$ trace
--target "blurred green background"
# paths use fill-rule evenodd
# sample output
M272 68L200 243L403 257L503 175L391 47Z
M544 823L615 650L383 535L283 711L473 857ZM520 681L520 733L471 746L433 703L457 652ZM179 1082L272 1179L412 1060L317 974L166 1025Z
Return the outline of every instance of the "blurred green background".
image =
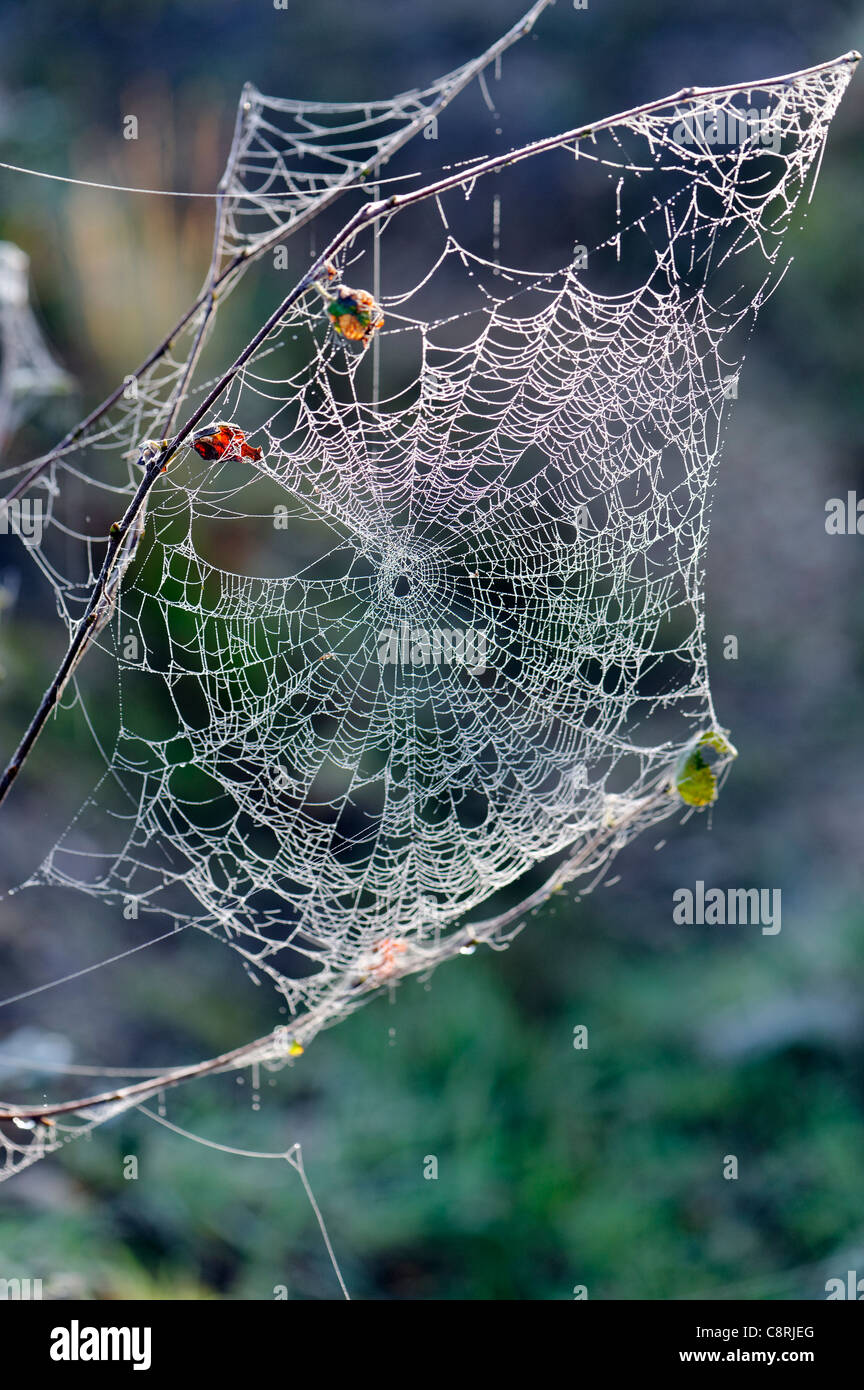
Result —
M860 742L864 664L860 538L825 535L825 501L864 486L861 297L864 256L864 87L859 74L839 111L806 228L789 239L795 264L760 319L720 467L709 554L708 621L714 702L740 756L715 811L637 843L617 860L621 881L576 905L560 894L503 955L482 952L442 968L427 986L412 980L318 1039L296 1067L263 1080L262 1109L252 1111L249 1078L217 1078L167 1097L167 1117L214 1140L267 1151L298 1141L352 1296L387 1299L563 1299L585 1284L591 1299L821 1298L827 1278L864 1270L864 912L861 907L862 769ZM273 94L348 101L418 86L475 55L519 16L521 4L446 0L298 3L104 3L41 7L8 0L0 13L0 157L15 164L108 183L207 192L220 177L242 81ZM54 1297L270 1299L279 1285L294 1299L339 1295L314 1217L291 1168L204 1151L133 1112L0 1187L0 1274L41 1277ZM860 4L717 0L702 4L595 0L578 12L562 0L504 61L499 142L476 90L463 99L448 144L422 162L520 143L678 89L785 73L863 45ZM154 345L198 290L209 257L210 205L65 186L0 171L0 235L28 251L41 322L88 409ZM185 936L0 1013L0 1048L68 1038L73 1062L136 1066L174 1064L227 1049L273 1027L273 998L251 987L230 952ZM0 903L0 995L4 998L124 949L133 941L101 905L42 889ZM0 863L5 888L36 867L101 770L83 725L63 716L49 729L2 815ZM0 748L12 748L63 647L53 603L11 539L1 538L0 566L18 602L0 615ZM772 885L784 892L781 935L674 927L671 892L698 879L717 885ZM48 408L12 445L11 460L49 446L76 416L74 401ZM252 328L270 302L262 284L232 302L231 335ZM60 1082L5 1066L3 1093L56 1095ZM122 140L125 113L139 115L140 140ZM739 637L739 660L723 660L724 635ZM739 1179L723 1180L724 1156L738 1156ZM588 1026L589 1050L573 1050L573 1029ZM126 1155L139 1158L138 1181L123 1179ZM438 1180L423 1179L428 1155L438 1157Z

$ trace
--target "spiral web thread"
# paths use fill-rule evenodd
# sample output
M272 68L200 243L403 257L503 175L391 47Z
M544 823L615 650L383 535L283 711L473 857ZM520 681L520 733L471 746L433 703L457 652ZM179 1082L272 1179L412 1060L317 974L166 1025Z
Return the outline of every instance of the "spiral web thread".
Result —
M782 273L781 243L800 197L811 193L830 121L854 68L848 59L761 86L705 92L603 123L590 136L537 156L606 208L609 234L557 271L521 272L481 253L473 210L486 184L468 167L456 188L355 237L339 267L349 285L366 286L380 254L385 322L378 336L390 397L375 399L369 351L353 352L331 332L314 288L291 309L233 381L217 415L238 422L264 459L208 464L184 450L151 494L144 533L99 646L118 674L118 726L100 785L29 883L73 885L136 916L153 912L201 929L238 951L253 981L273 983L292 1022L207 1068L283 1064L318 1032L396 981L482 943L503 945L553 889L577 878L590 890L632 836L683 809L675 772L702 733L718 729L708 684L702 591L710 491L731 397L756 314ZM164 1087L157 1085L124 1091L60 1124L8 1141L8 1171ZM481 921L475 911L497 893L540 867L522 902ZM422 231L429 267L418 283L406 283L401 250ZM282 577L252 577L213 559L239 547ZM508 176L495 179L497 229ZM39 559L52 576L50 528Z
M317 211L333 192L349 186L362 186L377 170L392 141L411 126L424 122L441 96L462 83L473 63L443 77L426 90L407 92L389 100L357 104L333 104L283 99L263 95L254 86L246 85L240 102L235 150L225 182L226 206L220 246L220 258L228 261L241 252L247 256L309 211Z

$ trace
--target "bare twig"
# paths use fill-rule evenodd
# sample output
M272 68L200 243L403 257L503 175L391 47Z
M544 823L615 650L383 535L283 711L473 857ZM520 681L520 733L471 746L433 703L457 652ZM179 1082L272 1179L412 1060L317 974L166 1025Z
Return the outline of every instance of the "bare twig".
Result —
M223 1070L230 1070L245 1058L275 1043L279 1036L275 1031L270 1034L219 1055L183 1068L173 1069L149 1079L73 1101L37 1106L20 1106L0 1105L0 1120L49 1118L61 1114L72 1114L82 1110L136 1098L145 1098L186 1081Z

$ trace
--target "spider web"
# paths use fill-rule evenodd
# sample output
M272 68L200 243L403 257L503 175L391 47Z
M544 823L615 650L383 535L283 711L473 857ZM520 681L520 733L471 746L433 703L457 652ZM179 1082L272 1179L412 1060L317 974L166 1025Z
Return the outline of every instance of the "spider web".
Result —
M404 93L385 101L334 104L284 99L264 95L249 83L244 89L239 106L234 151L223 183L226 195L224 221L220 239L220 258L230 260L242 252L246 257L310 213L317 214L333 194L348 187L362 186L381 166L406 131L430 122L437 103L450 91L461 88L477 65L473 62L437 80L430 88Z
M143 440L170 434L186 398L193 404L214 384L211 379L194 380L199 358L214 329L218 313L250 268L331 207L338 197L354 192L375 193L386 163L419 131L436 132L437 114L476 80L491 107L483 70L526 34L551 0L537 0L519 22L480 57L443 76L424 89L413 89L388 99L355 103L329 103L269 97L247 82L240 95L230 151L219 186L211 261L201 292L169 337L140 367L125 376L114 404L72 430L46 460L0 468L0 478L16 482L10 498L34 481L48 525L53 521L55 500L63 490L75 503L56 518L55 542L62 530L62 560L55 563L50 539L36 560L55 592L59 610L70 634L82 616L98 566L91 545L103 546L108 535L83 530L74 509L81 510L81 490L96 487L103 495L102 513L107 499L133 495L139 479L135 469ZM29 310L17 308L27 263L12 259L13 247L0 268L4 297L4 362L26 365L32 395L59 390L57 371L41 341ZM70 572L66 553L69 540L81 542L81 564ZM17 371L14 406L20 420L25 378ZM14 376L6 369L0 388L4 407Z
M799 199L811 193L829 124L854 68L841 60L787 79L691 95L617 118L492 177L466 167L452 187L356 235L342 255L342 280L366 289L380 263L385 324L378 332L383 399L369 351L355 352L332 331L314 287L293 306L233 380L215 418L236 420L263 459L206 464L184 449L150 495L146 526L99 644L118 681L117 721L100 785L29 883L72 885L123 907L125 917L156 913L203 930L237 950L254 981L271 980L293 1021L261 1044L255 1058L275 1065L382 987L478 943L501 943L554 888L578 878L590 889L633 835L683 809L679 768L706 731L723 739L708 685L703 590L711 482L754 317L784 271L781 244ZM536 185L562 188L591 207L606 231L562 265L520 271L489 252L487 182L495 177L493 232L499 241L501 200L522 197L522 168ZM274 147L275 113L297 118L300 104L259 100L269 115L240 128L234 178L286 198L246 216L242 200L220 215L219 256L270 234L266 223L322 192L320 182L299 187ZM49 531L41 558L67 616L93 583L93 558L73 585L57 576ZM523 901L478 921L477 909L523 879ZM340 107L335 161L354 155L353 117ZM119 1097L82 1118L97 1123L136 1101ZM127 496L138 482L130 461L128 482L87 481ZM369 141L391 107L364 107ZM316 106L301 117L321 139ZM405 248L424 246L423 274ZM562 235L576 241L579 218Z
M12 243L0 241L0 454L11 436L43 397L68 393L72 387L71 379L55 360L44 339L30 303L29 288L29 256Z

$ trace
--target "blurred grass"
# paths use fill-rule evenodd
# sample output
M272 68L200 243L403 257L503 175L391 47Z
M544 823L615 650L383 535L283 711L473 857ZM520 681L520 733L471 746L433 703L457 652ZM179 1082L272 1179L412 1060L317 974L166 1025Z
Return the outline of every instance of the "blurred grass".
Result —
M860 1047L844 1051L804 1037L785 1049L758 1051L731 1064L705 1054L704 1030L728 1000L768 998L779 989L771 954L704 944L672 957L659 942L625 950L593 909L583 911L577 933L565 909L507 956L478 957L441 969L429 991L412 982L320 1039L290 1071L263 1083L263 1110L253 1117L247 1088L226 1077L166 1099L169 1119L221 1142L279 1150L300 1139L308 1173L353 1295L374 1298L568 1298L575 1283L587 1284L592 1298L686 1298L760 1279L758 1297L819 1297L833 1252L862 1237ZM41 1165L15 1181L19 1213L5 1219L0 1247L8 1265L49 1279L71 1269L90 1297L272 1297L276 1285L287 1285L290 1297L333 1297L333 1276L295 1173L283 1163L234 1159L201 1149L133 1115L71 1148L60 1166ZM165 981L164 1016L173 1018L189 978ZM541 975L546 986L542 1001L522 996L517 980ZM576 1022L589 1026L588 1051L571 1046ZM728 1153L740 1159L738 1181L721 1177ZM138 1157L138 1181L123 1180L123 1158ZM429 1155L438 1157L438 1180L422 1177ZM786 987L799 995L808 982L801 971Z

